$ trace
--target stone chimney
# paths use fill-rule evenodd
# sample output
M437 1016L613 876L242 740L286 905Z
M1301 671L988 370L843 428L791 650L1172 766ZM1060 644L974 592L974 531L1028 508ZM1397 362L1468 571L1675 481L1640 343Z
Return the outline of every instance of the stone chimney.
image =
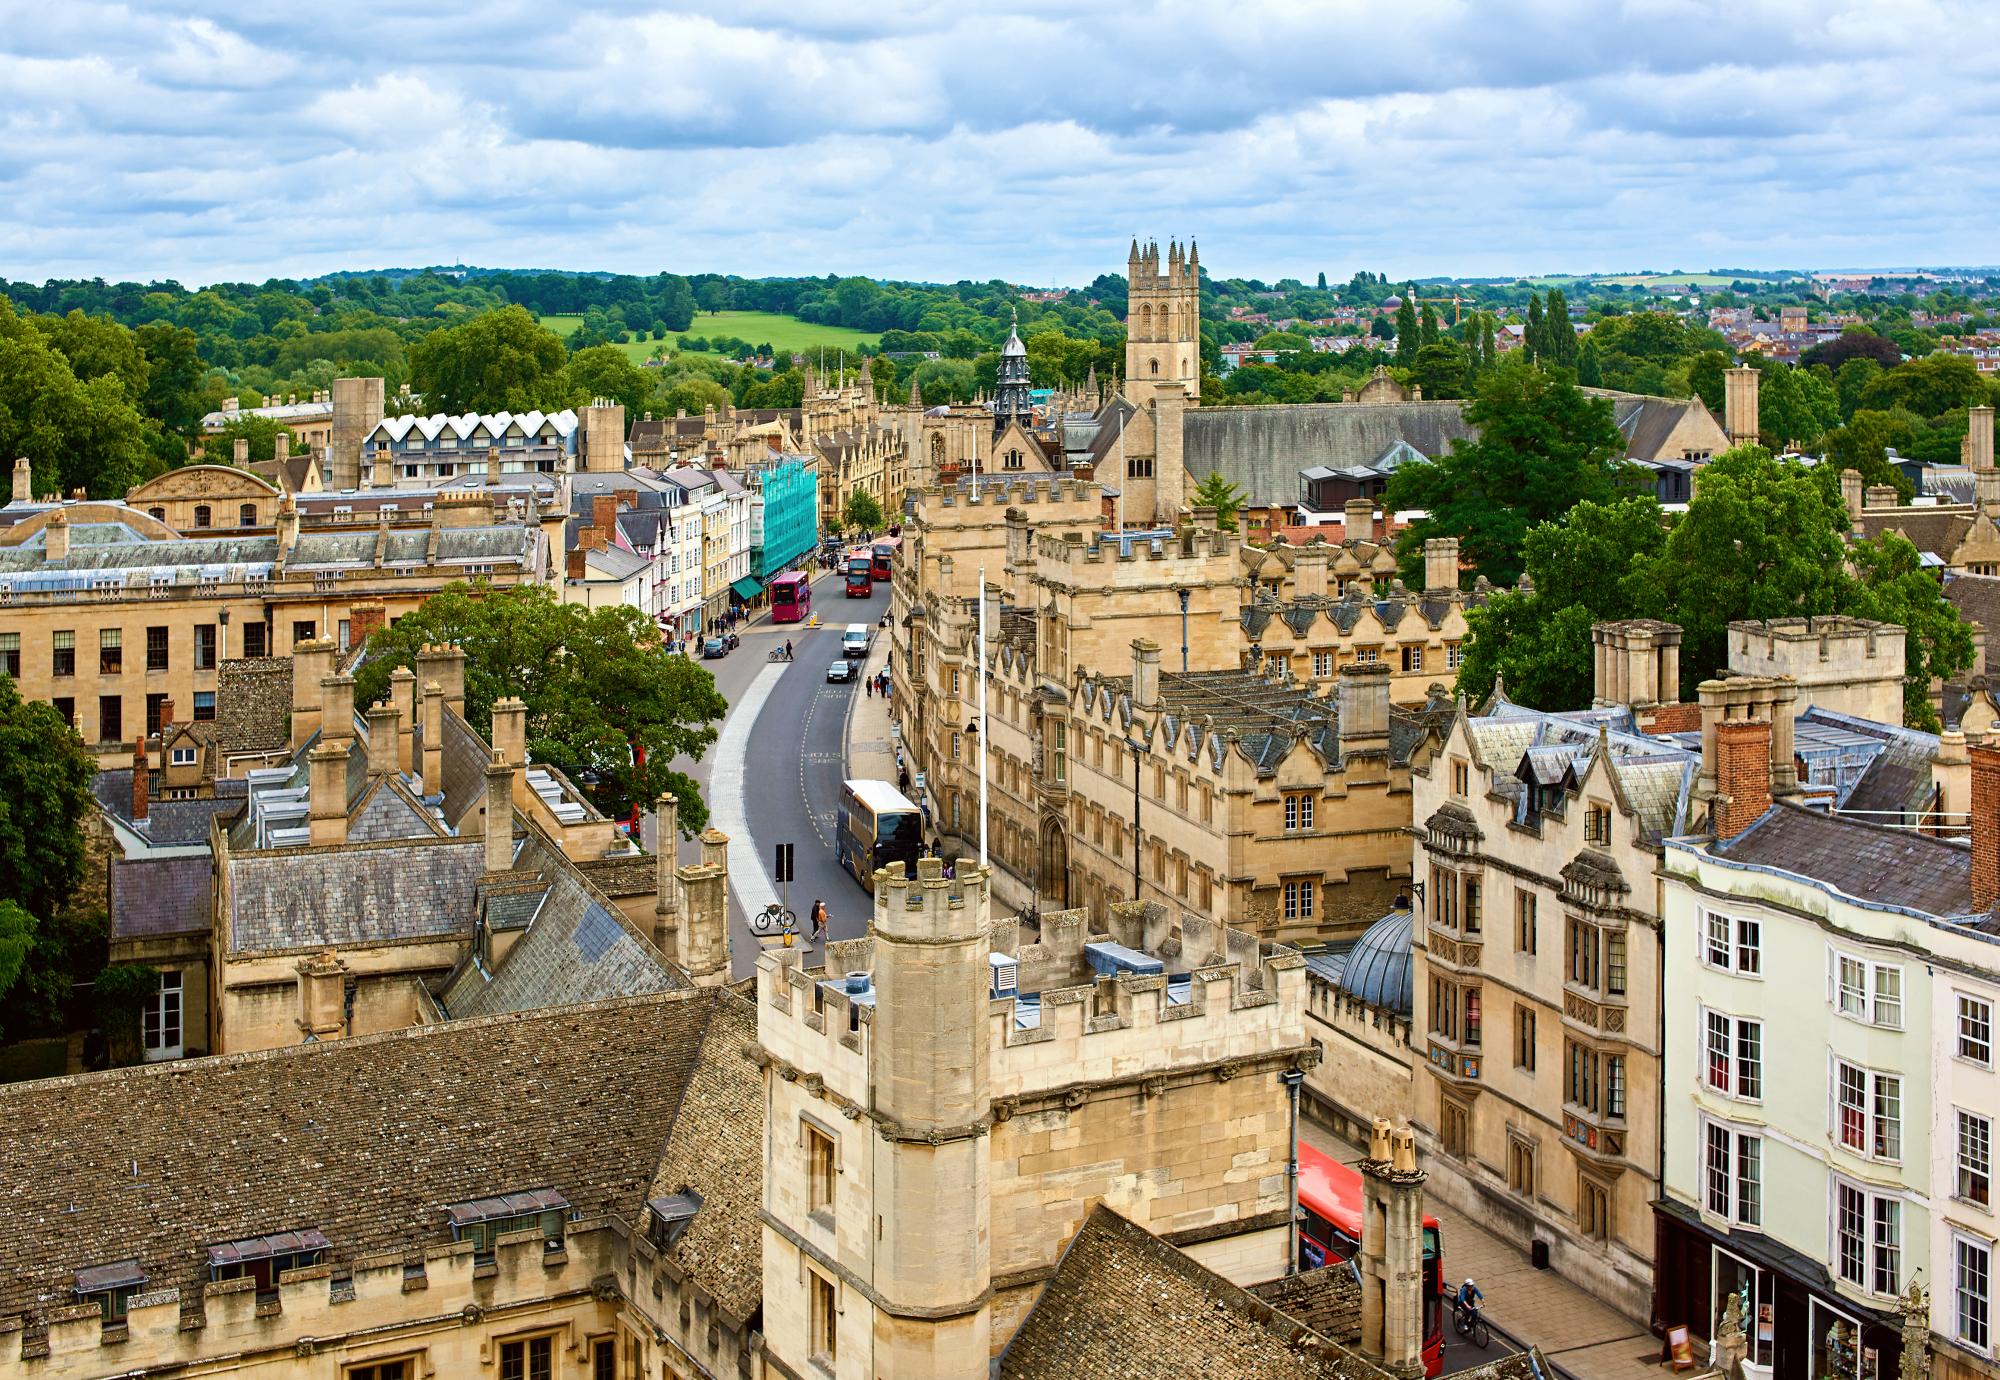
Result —
M136 823L144 822L148 818L150 786L146 740L143 736L135 740L131 785L131 819Z
M1720 730L1731 722L1761 721L1769 725L1767 797L1782 798L1797 792L1794 721L1798 684L1788 676L1738 675L1727 679L1703 681L1698 688L1699 712L1703 755L1695 793L1697 798L1712 801L1717 794L1726 792L1721 771Z
M622 405L598 399L582 411L579 430L583 469L589 472L618 472L624 470L625 410Z
M354 735L354 678L348 675L332 674L322 678L320 684L321 706L321 736L324 741L350 741Z
M1737 366L1725 371L1725 407L1724 428L1732 445L1756 443L1760 435L1759 404L1760 374L1750 366Z
M1374 539L1374 506L1372 500L1365 498L1349 498L1344 505L1344 537L1346 541L1369 540Z
M495 445L488 448L486 459L486 482L489 489L496 487L501 484L503 471L500 448Z
M729 979L730 971L727 903L727 836L710 827L701 834L701 864L676 870L685 903L680 932L680 964L697 985L710 986L724 985Z
M394 486L393 462L391 451L385 446L377 448L372 457L370 469L371 487L381 489L387 489Z
M44 527L44 560L48 563L66 562L70 549L70 524L65 513L59 510L51 513Z
M1994 429L1995 409L1991 406L1975 406L1968 409L1968 427L1965 459L1969 467L1975 471L1991 471L1994 467Z
M396 770L407 775L413 771L414 742L417 719L416 677L408 667L398 667L390 672L390 702L397 716L396 725L397 729Z
M1898 506L1899 498L1897 489L1890 485L1875 485L1866 488L1864 498L1864 510L1892 509Z
M274 439L274 454L276 461L282 463L288 460L290 456L291 433L287 430L280 430Z
M298 510L290 494L282 498L277 511L274 528L280 562L284 561L298 540L300 523Z
M310 842L314 846L335 845L346 843L348 823L347 781L349 752L347 742L322 740L307 754L309 777Z
M1341 668L1336 686L1337 734L1341 759L1345 762L1351 755L1386 754L1389 748L1390 692L1391 673L1387 663L1352 663Z
M1967 740L1962 731L1946 730L1939 735L1938 745L1933 757L1933 781L1939 796L1928 832L1949 836L1958 834L1958 819L1968 816L1970 803L1971 771Z
M1714 726L1717 776L1717 792L1712 809L1712 823L1717 840L1732 839L1764 814L1772 805L1770 773L1773 727L1769 719L1737 719Z
M1132 654L1132 672L1131 699L1135 707L1152 708L1160 704L1160 649L1158 644L1148 639L1134 639L1131 644Z
M524 767L528 764L525 745L526 705L520 698L509 696L496 701L492 708L491 746L494 750L503 754L503 760L512 765Z
M1971 880L1971 908L1976 911L1990 911L2000 902L2000 747L1989 742L1970 748Z
M434 682L426 682L423 689L422 726L422 793L426 796L434 796L442 793L442 737L443 711L445 702L443 689Z
M29 503L33 499L32 476L32 462L24 455L15 461L12 474L12 501L16 503Z
M1023 608L1033 608L1035 603L1033 585L1034 568L1033 535L1026 513L1017 506L1006 509L1006 564L1014 605Z
M298 1025L301 1031L319 1042L338 1039L347 1033L346 986L349 970L333 949L329 949L299 961L296 966L299 1007Z
M399 719L393 704L377 704L369 709L366 715L368 768L371 775L387 776L397 773L398 733Z
M446 706L463 718L465 693L465 658L462 648L451 643L423 648L417 656L417 675L424 685L436 684L442 689Z
M1864 509L1864 481L1860 472L1852 469L1843 469L1839 475L1842 501L1851 525L1858 523Z
M248 466L249 460L249 440L239 437L234 440L232 446L232 463L239 468Z
M673 962L679 963L679 899L676 873L678 850L677 800L672 794L662 794L656 804L655 882L656 888L654 938L655 946Z
M485 769L484 861L486 873L509 872L513 867L514 845L513 782L518 768L495 750Z
M1295 596L1301 599L1326 597L1328 585L1327 579L1331 550L1323 544L1310 544L1294 548L1292 570Z
M1682 631L1677 625L1646 618L1593 624L1595 707L1647 708L1678 703Z
M291 747L295 752L321 730L324 695L322 681L333 673L336 649L331 641L320 639L296 643L292 650L292 690Z
M1426 593L1450 593L1459 590L1459 542L1457 537L1427 538L1424 544L1424 588Z
M1424 1374L1422 1330L1423 1185L1427 1176L1417 1165L1414 1134L1406 1123L1394 1127L1379 1117L1372 1127L1368 1154L1360 1163L1364 1201L1363 1240L1361 1250L1361 1351L1401 1380L1416 1380Z

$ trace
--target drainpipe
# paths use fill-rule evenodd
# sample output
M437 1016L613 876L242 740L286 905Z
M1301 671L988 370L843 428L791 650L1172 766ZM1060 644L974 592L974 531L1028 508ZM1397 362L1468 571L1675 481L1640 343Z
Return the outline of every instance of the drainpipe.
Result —
M1297 1236L1299 1211L1298 1194L1299 1162L1298 1149L1300 1088L1304 1080L1304 1071L1294 1068L1285 1071L1280 1077L1287 1089L1289 1120L1289 1154L1287 1178L1288 1192L1288 1209L1286 1239L1287 1256L1285 1273L1288 1277L1297 1273L1299 1252Z

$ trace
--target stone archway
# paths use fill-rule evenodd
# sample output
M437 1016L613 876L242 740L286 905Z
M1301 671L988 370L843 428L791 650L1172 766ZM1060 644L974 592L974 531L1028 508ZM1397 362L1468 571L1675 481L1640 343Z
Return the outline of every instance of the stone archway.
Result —
M1037 862L1037 878L1038 904L1045 898L1053 903L1053 909L1062 910L1072 907L1067 839L1061 817L1047 814L1043 819L1040 830L1041 838Z

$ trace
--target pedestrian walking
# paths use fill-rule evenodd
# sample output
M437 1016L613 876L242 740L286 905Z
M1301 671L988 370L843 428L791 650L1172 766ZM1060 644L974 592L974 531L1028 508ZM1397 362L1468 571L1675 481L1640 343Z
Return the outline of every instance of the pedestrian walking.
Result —
M898 775L898 790L907 796L910 787L910 781L907 769L899 766Z
M824 941L827 929L828 913L823 900L815 899L810 915L810 943L820 943Z
M875 681L873 677L868 677L865 683L865 692L867 697L872 698L874 691Z

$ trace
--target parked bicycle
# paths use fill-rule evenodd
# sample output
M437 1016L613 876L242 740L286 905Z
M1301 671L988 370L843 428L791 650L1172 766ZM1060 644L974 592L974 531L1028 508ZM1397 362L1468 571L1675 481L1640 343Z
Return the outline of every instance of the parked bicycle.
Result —
M760 937L769 937L779 935L795 935L797 931L795 912L775 901L762 911L750 917L748 923L752 933Z

